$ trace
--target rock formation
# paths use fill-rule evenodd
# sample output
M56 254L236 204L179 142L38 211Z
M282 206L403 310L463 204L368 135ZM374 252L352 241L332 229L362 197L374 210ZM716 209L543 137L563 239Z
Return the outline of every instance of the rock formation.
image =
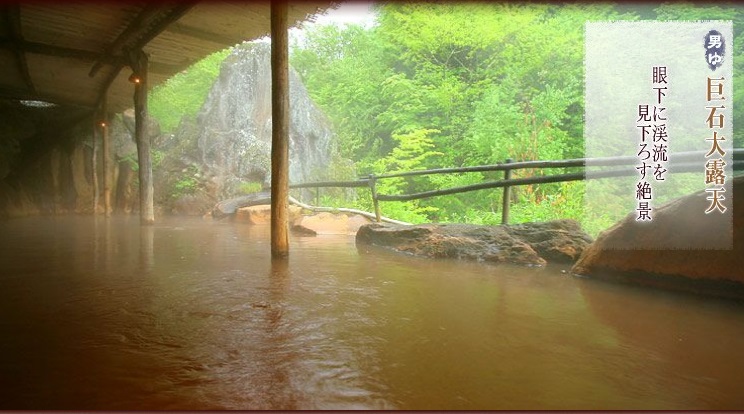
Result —
M156 206L167 213L202 215L220 200L259 190L270 183L271 108L270 45L260 43L246 44L237 47L223 63L220 74L196 119L184 119L175 135L162 135L156 122L151 117L147 129L153 144L153 163ZM0 101L0 217L31 214L90 213L93 206L91 121L89 112L76 108L40 107L33 111L20 111L20 102ZM294 182L323 179L332 154L332 132L327 118L312 102L297 73L290 69L290 180ZM132 136L134 121L132 109L112 118L110 129L112 148L112 204L116 211L131 212L137 208L136 167L136 148ZM99 142L99 186L103 185Z
M744 298L744 176L733 179L733 250L701 250L677 249L671 250L637 249L621 250L610 247L627 244L663 245L670 240L683 241L713 239L720 236L701 224L700 216L710 203L706 198L708 194L702 191L676 200L658 209L652 222L640 228L633 225L634 216L629 216L601 234L597 239L583 254L572 270L575 274L652 286L691 291L722 296Z
M250 43L236 47L223 63L219 77L212 88L198 117L199 133L199 144L201 160L218 179L224 180L227 186L233 180L253 180L268 184L270 180L270 154L272 130L271 117L271 80L270 45L265 43ZM332 132L326 116L314 105L296 71L290 69L290 181L298 182L320 174L330 162Z
M269 225L271 220L271 206L266 204L252 206L239 208L234 217L234 221L255 225ZM302 209L299 207L290 205L288 208L288 218L290 223L302 217Z
M319 213L304 215L293 221L292 230L297 233L319 235L353 235L357 234L360 228L365 225L370 224L373 220L356 214L346 213L319 212Z
M163 141L162 151L167 154L161 165L163 189L160 194L183 195L171 190L180 182L183 189L190 179L194 184L189 196L202 198L202 214L218 201L244 194L246 185L250 185L255 191L270 184L270 156L272 139L270 45L263 43L245 43L235 48L222 64L220 73L195 120L184 120L174 136ZM295 70L290 70L290 182L300 182L323 178L331 159L333 134L326 116L315 106ZM161 204L168 204L168 200L161 200Z
M547 261L566 262L573 262L591 242L591 237L582 231L578 223L572 220L558 220L542 223L529 223L517 225L489 226L458 224L427 224L411 226L402 226L375 224L363 225L357 233L356 240L358 248L367 245L379 246L414 255L435 258L452 258L500 263L504 262L527 265L545 265Z
M83 109L44 105L36 106L34 110L21 110L22 103L13 101L0 101L0 217L12 217L41 214L92 213L94 193L91 164L92 148L91 130L92 120L89 113ZM112 117L109 129L110 133L112 166L110 180L112 188L112 203L115 210L129 212L136 203L136 190L133 179L136 175L132 167L136 161L136 147L127 128L126 115ZM100 138L98 144L98 174L99 194L103 195L103 175ZM103 209L103 199L99 196L99 208Z

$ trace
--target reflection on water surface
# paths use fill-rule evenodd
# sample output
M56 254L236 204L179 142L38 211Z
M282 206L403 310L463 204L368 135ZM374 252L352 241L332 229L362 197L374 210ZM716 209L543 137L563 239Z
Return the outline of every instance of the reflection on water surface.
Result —
M378 251L358 252L351 237L293 238L289 263L270 261L268 229L237 224L168 219L141 229L136 218L63 217L20 219L0 223L0 310L3 339L0 343L0 408L74 409L588 409L744 409L744 306L739 303L636 288L571 277L561 272L562 267L532 268L427 260Z

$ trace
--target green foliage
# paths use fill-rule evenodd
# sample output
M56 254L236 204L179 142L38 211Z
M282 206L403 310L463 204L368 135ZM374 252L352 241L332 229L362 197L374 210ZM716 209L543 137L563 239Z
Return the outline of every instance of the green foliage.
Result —
M180 174L176 175L169 179L166 185L166 190L168 198L174 200L184 196L192 195L196 194L203 185L198 178L200 178L199 169L195 166L191 165L183 170Z
M435 134L441 131L425 129L419 129L406 134L393 134L392 139L399 144L392 149L388 155L377 161L374 165L376 174L383 174L424 169L430 159L442 156L442 153L432 150L435 146L430 134ZM419 200L414 201L382 203L385 213L401 220L416 223L428 221L428 214L438 211L436 207L422 205ZM409 193L422 186L429 179L425 177L417 179L405 180L403 177L378 180L377 188L378 194L390 194Z
M167 154L164 151L152 149L151 151L152 165L153 168L157 168L161 163Z
M436 212L430 215L431 219L440 222L463 222L483 224L482 221L491 215L500 217L501 190L483 190L478 192L463 193L421 200L420 204L437 208ZM466 173L462 174L450 174L432 175L428 177L431 189L441 189L465 186L483 182L485 174L481 173ZM468 213L476 211L484 214L473 215Z
M151 155L151 163L153 168L157 168L166 156L166 153L163 151L152 149L150 153ZM135 152L130 154L125 155L122 159L122 161L128 163L133 171L138 171L139 169L138 154Z
M131 169L136 172L139 168L138 157L138 156L137 152L125 155L122 159L122 161L128 163Z
M595 20L636 20L640 19L683 20L728 19L735 21L734 62L735 74L744 69L744 42L737 41L744 24L744 8L735 4L700 5L696 3L649 5L600 3L589 4L471 3L388 2L377 7L377 26L317 26L308 32L306 43L293 45L290 58L312 96L331 119L339 138L340 159L353 159L358 171L379 173L417 169L498 163L509 157L517 161L573 158L584 156L583 128L584 22ZM575 218L594 234L611 223L604 217L587 217L583 211L584 183L565 183L513 188L512 222ZM492 224L500 222L501 190L487 190L403 203L383 203L383 214L411 221L461 221ZM379 180L379 194L400 194L465 185L502 178L499 172ZM744 76L735 76L734 118L744 106ZM371 209L370 197L358 189L357 207ZM744 135L735 123L734 140L736 147L744 145ZM520 170L515 177L546 174L541 171Z
M584 183L575 181L573 182L564 182L558 184L558 189L547 194L539 199L536 192L525 195L526 202L517 203L510 209L510 216L515 223L523 222L546 221L560 219L573 219L580 222L583 221Z
M343 28L332 26L320 26L307 33L306 46L295 45L292 50L291 61L294 68L298 71L312 98L329 115L339 136L339 150L342 157L357 160L376 160L375 156L389 141L390 130L380 129L377 118L382 109L381 97L378 93L380 86L391 71L387 66L386 52L383 45L376 41L374 33L356 25L350 25Z
M238 184L238 191L243 194L250 194L262 191L263 186L261 182L242 182Z
M180 73L174 76L164 83L154 88L149 97L149 112L158 122L164 132L171 132L176 129L184 116L194 116L200 109L212 85L219 74L221 62L230 54L229 48L208 56Z
M193 177L184 177L175 183L174 188L173 196L176 197L180 196L193 194L197 189L199 184L197 180Z

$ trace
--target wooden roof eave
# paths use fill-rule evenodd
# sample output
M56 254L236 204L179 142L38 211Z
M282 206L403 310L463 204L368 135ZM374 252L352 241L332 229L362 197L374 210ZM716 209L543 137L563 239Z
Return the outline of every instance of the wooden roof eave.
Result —
M123 4L85 3L65 5L50 3L22 3L0 7L0 63L3 75L0 79L0 97L45 101L59 104L80 106L95 109L109 92L108 108L115 113L132 105L127 79L129 73L121 71L132 64L126 55L139 49L151 55L149 69L158 83L183 70L204 57L224 48L267 35L269 31L269 2L198 3L192 2ZM290 4L290 21L292 26L325 8L332 7L334 2L303 3Z

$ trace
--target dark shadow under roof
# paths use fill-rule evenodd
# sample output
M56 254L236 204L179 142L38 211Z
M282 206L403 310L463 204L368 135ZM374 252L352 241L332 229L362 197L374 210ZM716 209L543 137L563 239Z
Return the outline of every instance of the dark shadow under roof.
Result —
M136 50L141 48L150 57L149 85L153 87L210 54L236 44L268 35L270 31L270 1L216 2L153 2L30 2L0 6L0 98L39 101L95 109L107 89L108 111L118 112L132 106L133 87L128 78L131 72L124 57L127 49ZM334 2L290 2L288 23L293 26L332 6Z

